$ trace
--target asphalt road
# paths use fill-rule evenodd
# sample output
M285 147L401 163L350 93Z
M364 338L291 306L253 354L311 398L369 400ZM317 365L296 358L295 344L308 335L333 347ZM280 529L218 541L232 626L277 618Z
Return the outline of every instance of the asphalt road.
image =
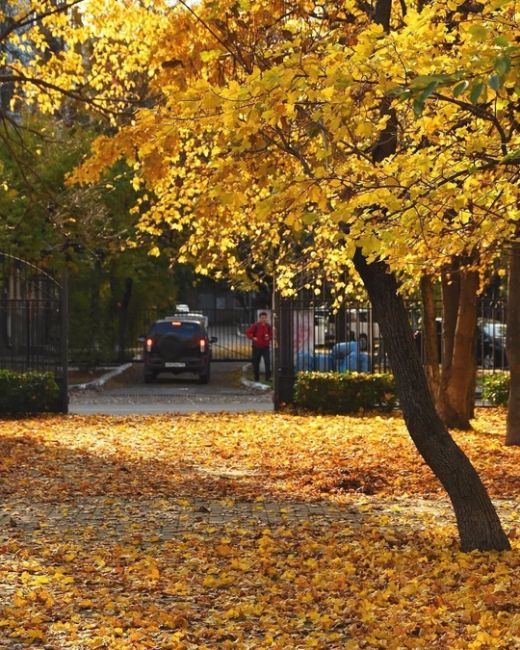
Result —
M241 383L243 362L213 362L210 384L204 385L199 384L196 377L189 375L160 375L155 384L144 384L142 376L142 366L137 363L98 388L71 389L69 401L69 414L80 414L137 415L144 414L210 412L273 411L272 392Z

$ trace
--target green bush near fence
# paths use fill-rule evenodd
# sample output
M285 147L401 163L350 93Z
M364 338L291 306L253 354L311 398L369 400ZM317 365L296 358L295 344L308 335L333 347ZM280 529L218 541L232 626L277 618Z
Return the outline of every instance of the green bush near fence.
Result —
M396 402L396 396L393 376L389 374L376 374L349 372L302 372L297 374L295 386L295 402L298 407L318 413L334 414L355 413L361 411L379 409L387 411L394 409Z
M0 415L13 415L56 411L59 392L58 386L52 374L32 371L20 372L5 369L0 371Z
M494 406L505 406L508 402L510 383L510 374L507 372L498 372L492 374L484 375L478 379L482 389L482 398Z

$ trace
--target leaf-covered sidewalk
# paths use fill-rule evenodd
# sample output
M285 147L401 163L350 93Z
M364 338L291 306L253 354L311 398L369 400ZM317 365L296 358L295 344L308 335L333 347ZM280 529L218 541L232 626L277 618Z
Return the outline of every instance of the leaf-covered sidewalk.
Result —
M452 511L427 468L419 461L399 418L296 417L268 414L114 418L49 417L0 422L1 468L1 582L0 648L99 648L508 648L520 646L520 604L517 496L520 450L502 447L503 412L482 411L471 434L456 433L456 437L478 467L495 500L515 550L505 554L458 552Z

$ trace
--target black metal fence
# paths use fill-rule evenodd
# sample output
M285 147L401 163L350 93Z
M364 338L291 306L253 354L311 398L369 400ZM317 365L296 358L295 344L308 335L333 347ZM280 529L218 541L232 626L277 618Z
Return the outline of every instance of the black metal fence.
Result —
M67 384L66 288L50 275L28 262L6 253L0 253L0 367L24 371L34 370L52 373L60 386L60 410L67 412Z
M270 317L278 333L275 349L275 363L282 363L293 378L295 373L302 370L351 370L377 372L389 371L389 364L379 326L373 315L370 303L353 302L345 305L335 313L325 301L313 302L310 297L279 300L275 312ZM173 304L170 310L151 310L139 312L134 319L128 321L121 337L121 328L115 335L95 344L95 349L86 351L72 337L70 344L70 363L79 364L87 357L93 365L136 360L142 358L142 344L139 340L155 320L175 313L176 309ZM200 311L207 318L209 335L218 339L213 345L213 361L245 361L251 359L251 345L245 334L246 327L257 320L259 309L251 307L205 308ZM481 369L496 370L508 367L505 352L505 309L504 304L481 300L478 322L476 349L477 364ZM410 322L415 333L418 350L422 352L420 306L409 305ZM439 351L442 356L441 320L439 316Z
M109 336L94 342L88 349L79 344L72 334L70 344L70 362L75 365L99 365L120 362L137 361L142 358L143 344L138 340L144 336L152 323L156 320L174 314L176 310L174 305L170 310L145 310L136 315L134 319L127 322L125 330L122 337L120 331L113 336ZM251 356L251 347L250 342L245 335L246 328L256 320L257 310L253 308L211 308L202 310L202 314L207 318L209 335L216 337L217 341L212 345L213 361L236 361L249 360Z
M304 305L290 301L283 301L282 311L286 311L285 319L289 321L293 363L295 371L306 370L345 370L371 372L383 372L389 370L389 364L379 326L374 317L370 303L354 303L343 306L336 314L326 306ZM504 303L480 301L477 324L475 354L478 368L490 370L502 370L508 367L505 349L506 337L506 316ZM409 306L409 316L419 354L423 355L423 345L420 306ZM436 319L439 359L442 360L442 317Z
M379 325L374 317L370 303L355 303L344 305L336 314L324 303L313 304L302 300L277 299L275 310L275 369L278 385L278 402L291 401L296 373L300 371L339 371L382 372L389 371L390 367ZM506 342L506 314L504 302L480 300L477 324L475 351L478 372L484 373L507 369ZM408 305L409 316L418 351L423 356L423 343L420 306ZM442 317L436 318L439 360L442 360ZM441 313L440 303L437 312Z
M381 372L387 364L378 324L373 321L372 310L369 305L353 304L335 314L328 308L311 304L303 307L291 302L291 319L292 329L291 338L294 342L294 358L297 370L320 369L336 343L347 341L350 334L358 341L362 359L368 359L370 368ZM272 322L273 316L270 309L248 307L229 309L210 308L200 311L208 320L208 333L217 339L212 348L214 361L234 361L251 360L251 343L245 335L246 328L257 320L260 311L267 311ZM138 340L139 336L145 334L147 328L153 321L168 315L163 312L152 311L142 315L142 325L128 332L128 341L124 356L125 360L139 359L142 352L142 345Z

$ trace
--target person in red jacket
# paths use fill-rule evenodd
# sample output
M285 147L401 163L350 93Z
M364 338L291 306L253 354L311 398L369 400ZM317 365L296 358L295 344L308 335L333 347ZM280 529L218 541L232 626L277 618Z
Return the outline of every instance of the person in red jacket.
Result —
M270 357L270 347L272 339L272 326L267 322L268 314L265 312L260 312L258 321L246 329L246 335L252 342L252 362L255 381L259 381L260 371L259 373L261 359L264 358L265 376L267 382L270 378L271 374Z

